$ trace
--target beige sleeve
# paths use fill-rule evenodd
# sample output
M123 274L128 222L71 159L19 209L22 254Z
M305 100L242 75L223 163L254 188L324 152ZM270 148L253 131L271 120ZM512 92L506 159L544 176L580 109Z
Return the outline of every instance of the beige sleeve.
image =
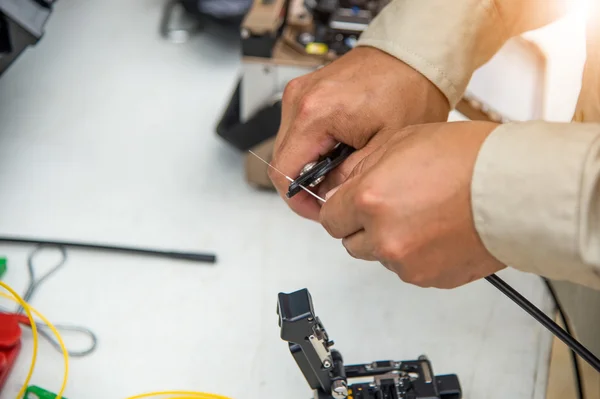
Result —
M380 13L361 36L357 45L375 47L401 60L421 73L440 89L449 100L451 107L456 105L464 93L474 71L489 60L505 43L508 39L525 31L545 25L565 12L571 0L392 0Z
M485 142L478 157L472 184L472 205L477 229L485 245L494 256L509 266L555 279L568 280L600 289L600 124L556 124L541 122L506 124L497 128ZM570 0L393 0L390 4L380 13L359 40L359 45L376 47L403 61L424 75L446 95L452 107L460 100L475 70L489 60L511 37L545 25L563 15L576 3Z
M492 254L504 263L517 269L559 280L569 281L600 290L600 128L596 85L598 59L596 47L598 35L593 31L588 31L588 60L583 85L584 91L578 105L578 111L585 110L587 115L576 114L584 123L566 123L532 122L503 125L497 128L485 142L478 156L472 183L472 206L476 227L485 245ZM529 0L498 0L496 4L508 10L514 1L531 4ZM511 19L516 32L528 23L518 16ZM598 15L588 29L597 29ZM539 25L541 20L550 19L545 15L533 23ZM595 95L584 95L591 90ZM531 12L522 15L535 14Z
M568 123L526 122L500 125L484 143L477 160L472 183L472 204L476 227L486 247L497 259L514 268L559 280L567 280L600 290L600 124L590 123Z

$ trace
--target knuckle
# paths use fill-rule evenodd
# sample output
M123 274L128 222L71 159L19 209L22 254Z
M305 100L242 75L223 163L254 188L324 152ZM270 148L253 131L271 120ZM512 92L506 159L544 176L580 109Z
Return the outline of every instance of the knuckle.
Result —
M307 94L301 98L298 104L298 116L302 118L310 118L314 116L320 107L320 99L318 95L313 92Z
M341 234L337 233L336 233L338 229L335 228L335 226L326 215L325 215L321 217L321 223L326 232L333 238L337 239L341 239L344 238Z
M323 228L330 236L334 237L333 230L331 224L327 215L324 209L322 207L319 217L319 221Z
M355 255L355 254L351 248L349 246L345 246L346 252L353 258L358 259L357 255Z
M423 288L427 288L432 287L431 280L427 274L422 272L412 270L410 271L406 271L402 273L398 273L399 278L406 283L417 286Z
M374 249L374 253L377 258L395 263L402 263L401 261L407 257L408 251L408 247L403 241L387 238L383 238L375 243Z
M384 201L384 197L375 189L371 187L360 187L360 185L354 198L355 203L354 204L357 210L367 213L370 213L379 210L383 205Z
M291 80L287 83L284 89L282 98L282 102L285 103L292 102L293 100L298 94L303 83L301 77L298 77Z

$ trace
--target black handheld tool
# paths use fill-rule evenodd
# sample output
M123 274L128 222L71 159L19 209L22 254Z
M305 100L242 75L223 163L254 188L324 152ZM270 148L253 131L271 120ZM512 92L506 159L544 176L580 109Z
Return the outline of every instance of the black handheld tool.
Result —
M311 188L315 187L323 181L328 173L337 167L353 153L355 149L343 143L338 143L331 152L321 157L318 161L310 163L304 166L300 173L300 176L290 184L287 194L286 193L287 198L291 198L302 190L302 187L307 188Z

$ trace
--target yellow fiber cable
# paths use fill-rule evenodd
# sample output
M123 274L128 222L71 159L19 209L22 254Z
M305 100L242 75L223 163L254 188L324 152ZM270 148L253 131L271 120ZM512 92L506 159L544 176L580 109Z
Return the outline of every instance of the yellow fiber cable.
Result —
M0 296L20 303L28 315L30 316L32 312L38 316L45 323L55 336L63 353L64 363L64 375L62 385L56 399L61 399L67 384L69 367L68 352L60 334L56 328L47 318L34 308L17 296L13 298L6 294L0 292ZM35 321L32 316L29 321L32 325L32 330L34 342L34 354L37 353L37 347L38 335ZM30 373L20 393L16 398L21 398L24 394L29 384L35 365L35 356L30 369ZM0 286L8 290L14 295L17 294L4 283L0 282Z
M23 397L33 374L37 356L38 342L38 337L37 328L29 307L27 303L10 287L1 281L0 282L0 286L10 293L12 297L4 293L0 293L2 296L12 300L20 304L24 309L31 324L33 339L33 352L31 365L27 376L24 384L18 394L17 398Z
M63 354L64 364L64 372L63 381L60 388L59 392L56 397L56 399L61 399L66 389L68 379L69 367L69 358L67 349L61 336L57 329L47 318L34 308L28 305L33 313L35 314L45 323L55 336Z
M164 399L214 399L218 398L216 397L211 394L206 394L204 395L184 396L172 396L164 397Z
M164 399L214 399L214 396L210 396L201 395L197 396L184 396L168 397Z
M152 392L138 395L127 398L128 399L139 399L157 396L176 395L185 395L184 397L168 398L169 399L230 399L230 398L223 396L215 394L201 392L189 391L165 391L161 392Z
M165 399L214 399L214 396L179 396L175 397L169 397Z
M60 334L54 325L42 314L23 300L11 287L0 281L0 286L9 292L11 295L0 292L0 296L11 300L18 303L22 306L26 313L31 325L33 338L33 353L31 365L26 380L17 397L18 399L23 397L32 377L37 357L38 343L38 335L36 323L32 315L32 312L40 318L48 327L56 337L63 353L65 368L63 382L56 399L61 399L67 384L69 368L69 361L68 352ZM126 399L140 399L161 396L171 396L164 399L231 399L221 395L208 393L191 391L164 391L160 392L153 392L137 395ZM172 396L170 395L184 395L182 396Z

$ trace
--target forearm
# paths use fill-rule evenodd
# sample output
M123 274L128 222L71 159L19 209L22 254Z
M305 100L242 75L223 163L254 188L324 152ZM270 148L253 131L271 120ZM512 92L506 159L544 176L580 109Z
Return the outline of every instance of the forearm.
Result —
M455 106L464 93L474 71L489 60L509 39L523 32L543 26L563 14L569 4L574 3L567 0L393 0L376 18L359 40L359 45L375 47L390 54L406 63L424 75L444 93L450 103L451 107Z
M500 261L514 268L559 280L566 280L594 288L600 289L600 124L580 123L562 124L543 122L530 122L501 125L487 139L480 151L474 173L472 185L472 208L477 231L489 252Z

